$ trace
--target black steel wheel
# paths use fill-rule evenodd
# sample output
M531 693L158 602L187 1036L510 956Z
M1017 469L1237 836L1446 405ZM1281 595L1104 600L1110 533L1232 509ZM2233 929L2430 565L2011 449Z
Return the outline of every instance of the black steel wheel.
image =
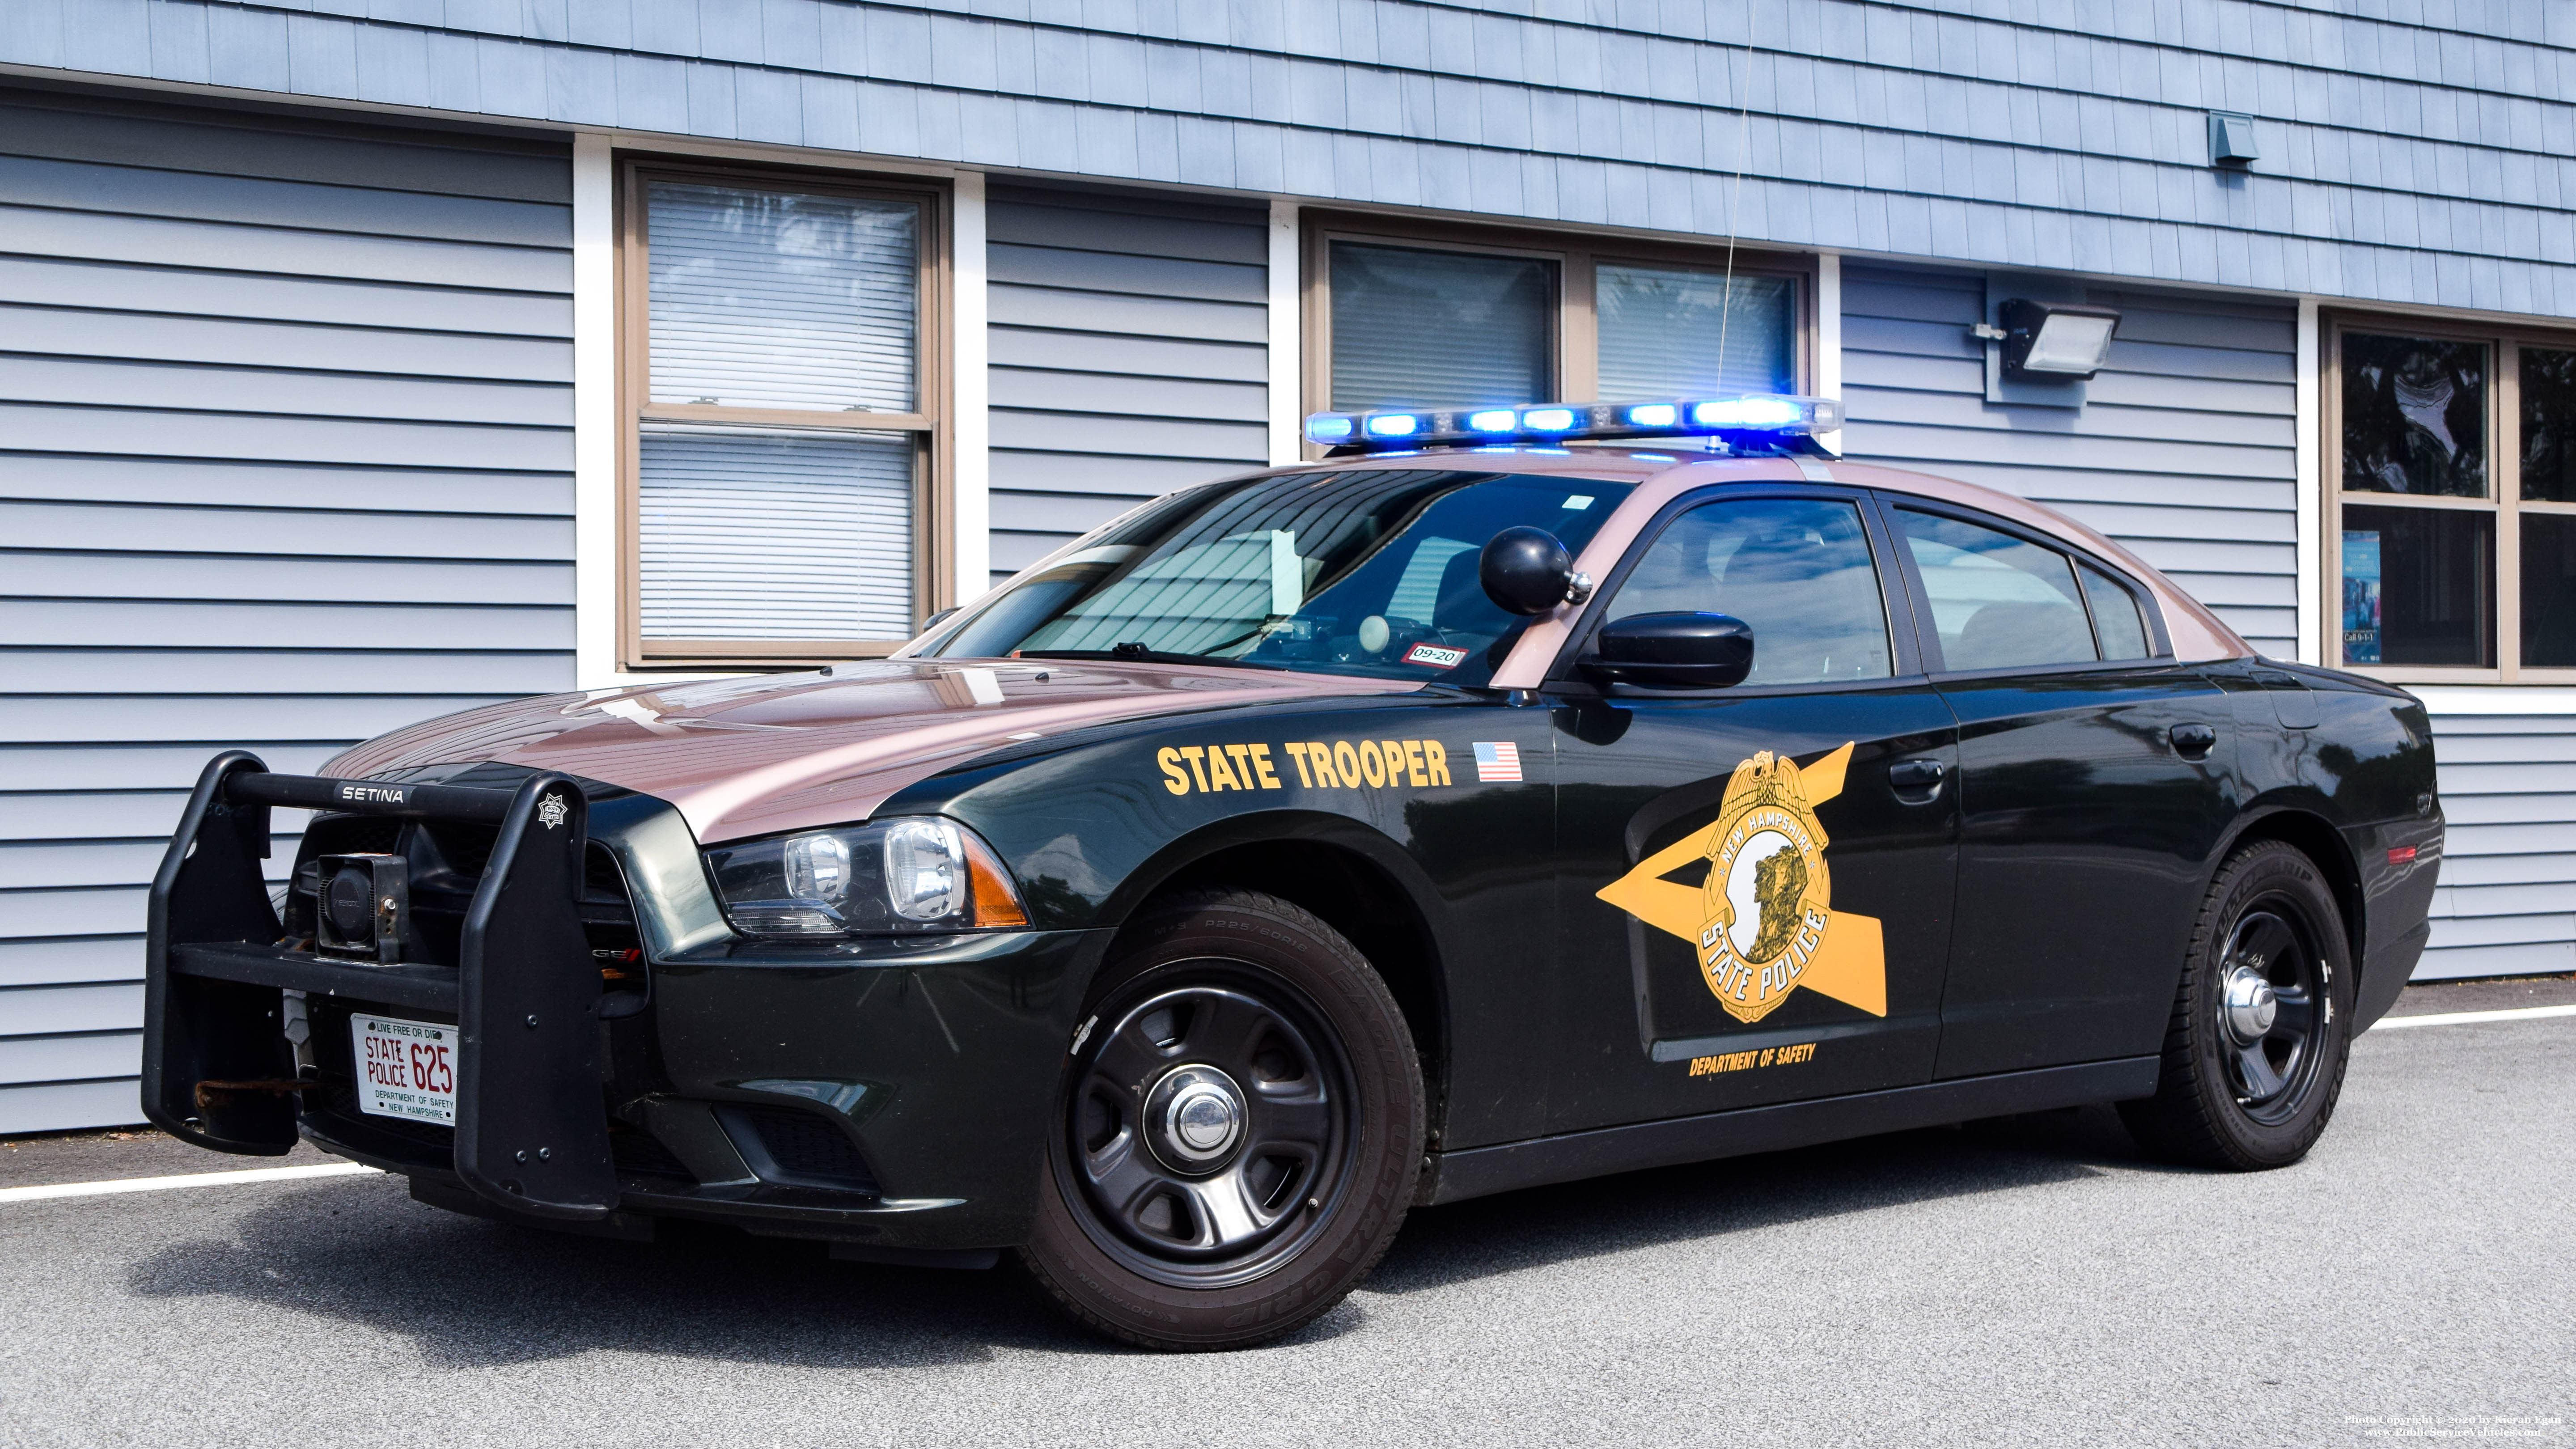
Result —
M1331 1308L1375 1265L1399 1225L1419 1170L1424 1112L1418 1065L1401 1012L1360 953L1322 921L1283 900L1245 891L1203 891L1177 897L1140 920L1096 987L1069 1061L1036 1231L1020 1258L1042 1290L1081 1322L1130 1342L1159 1349L1237 1348L1287 1332Z
M2307 855L2282 842L2265 841L2237 853L2219 871L2196 924L2166 1039L2156 1097L2120 1104L2125 1122L2144 1146L2179 1160L2242 1171L2282 1166L2304 1157L2330 1119L2345 1069L2354 978L2338 902Z

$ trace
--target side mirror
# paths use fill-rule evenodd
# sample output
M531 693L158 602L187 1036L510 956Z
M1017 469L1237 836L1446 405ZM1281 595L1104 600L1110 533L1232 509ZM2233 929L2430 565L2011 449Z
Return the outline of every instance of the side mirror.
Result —
M1483 549L1479 561L1479 581L1487 597L1511 614L1530 616L1545 614L1570 597L1569 583L1574 579L1571 553L1553 534L1535 527L1522 526L1506 529L1496 534Z
M916 632L916 637L920 634L925 634L958 612L958 606L952 606L934 612L922 620Z
M1596 680L1660 688L1721 688L1743 682L1754 660L1754 636L1749 625L1734 616L1708 612L1666 612L1630 616L1607 623L1597 634L1596 653L1582 659L1577 667Z

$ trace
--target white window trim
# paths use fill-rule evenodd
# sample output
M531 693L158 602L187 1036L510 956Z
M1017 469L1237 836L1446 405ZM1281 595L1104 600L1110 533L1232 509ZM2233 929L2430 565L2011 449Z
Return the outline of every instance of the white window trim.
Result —
M1304 459L1300 402L1303 385L1300 204L1276 199L1270 203L1267 237L1267 390L1270 460L1273 466L1293 465Z
M2319 298L2303 295L2297 301L2294 386L2294 474L2296 482L2296 659L2309 664L2325 663L2322 511L2323 507L2322 460L2323 451Z
M1814 340L1814 367L1815 395L1840 401L1843 393L1842 323L1842 302L1839 253L1819 252L1816 258ZM1842 429L1817 435L1817 441L1837 458L1845 451Z
M990 591L990 469L987 209L984 173L959 170L952 179L951 234L951 436L954 453L950 473L954 561L954 602L963 606Z

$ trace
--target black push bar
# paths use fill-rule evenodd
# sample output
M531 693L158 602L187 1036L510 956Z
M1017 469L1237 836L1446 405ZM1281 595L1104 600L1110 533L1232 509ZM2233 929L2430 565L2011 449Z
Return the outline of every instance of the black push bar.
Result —
M505 821L516 792L429 784L392 784L370 781L243 771L226 775L225 798L234 804L259 804L330 811L498 825Z
M511 791L272 774L250 753L225 751L204 767L149 894L141 1104L152 1121L178 1137L221 1152L279 1156L298 1141L300 1110L290 1092L199 1092L204 1083L279 1083L295 1077L294 1055L282 1032L280 989L455 1018L460 1042L453 1172L479 1195L519 1212L566 1219L601 1219L619 1200L602 1089L599 974L581 920L588 804L576 781L538 772ZM270 855L270 809L277 806L497 826L496 840L462 922L457 965L376 962L323 955L286 936L259 863Z

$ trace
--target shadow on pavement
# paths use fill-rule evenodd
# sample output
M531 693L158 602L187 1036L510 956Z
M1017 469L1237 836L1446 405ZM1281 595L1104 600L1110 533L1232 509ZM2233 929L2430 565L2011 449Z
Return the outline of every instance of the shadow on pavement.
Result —
M818 1243L760 1238L697 1224L665 1224L656 1242L639 1244L561 1235L472 1219L411 1202L397 1183L367 1179L303 1187L226 1224L237 1236L173 1244L130 1268L129 1287L144 1297L224 1296L408 1337L432 1363L453 1367L498 1366L611 1350L813 1368L906 1368L985 1360L1004 1347L1079 1352L1115 1350L1058 1319L1006 1272L960 1272L832 1263Z
M1414 1211L1368 1287L1373 1292L1407 1293L1588 1257L1962 1196L2091 1179L2107 1165L2129 1170L2170 1170L2135 1147L2111 1108L2105 1106L2013 1117L1600 1178Z
M432 1363L462 1368L542 1361L607 1350L798 1367L895 1369L980 1361L1006 1349L1083 1354L1124 1352L1060 1320L1009 1272L948 1272L829 1262L820 1246L686 1223L665 1224L657 1243L633 1244L551 1234L456 1216L409 1201L394 1183L373 1179L310 1184L228 1223L236 1236L174 1244L132 1266L128 1286L141 1297L224 1296L409 1337ZM1404 1294L1587 1257L1965 1195L2091 1179L2106 1165L2148 1167L2107 1109L2086 1109L1903 1134L1538 1189L1415 1212L1367 1290ZM1332 1339L1365 1323L1365 1302L1350 1302L1290 1340Z

